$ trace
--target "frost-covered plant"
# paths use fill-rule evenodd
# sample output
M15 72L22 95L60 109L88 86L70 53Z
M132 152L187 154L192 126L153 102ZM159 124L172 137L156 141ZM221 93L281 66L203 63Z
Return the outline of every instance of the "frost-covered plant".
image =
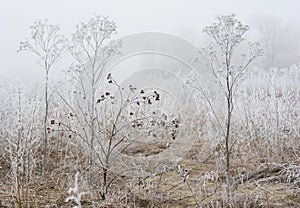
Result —
M168 115L150 107L161 99L159 93L155 90L151 91L143 89L139 90L132 85L128 86L128 90L122 87L113 79L111 74L108 74L107 79L108 85L102 93L98 95L95 104L95 115L94 119L95 125L93 128L94 132L94 142L91 144L90 137L92 132L88 114L88 109L77 108L70 101L63 97L62 98L70 110L69 122L65 123L60 121L52 122L58 124L58 130L70 132L70 136L74 136L83 141L87 148L90 149L95 157L95 164L101 167L102 171L101 191L100 192L102 199L105 199L109 189L114 180L108 177L113 171L114 165L127 148L138 140L146 136L156 136L164 132L168 132L170 138L175 139L177 135L177 130L179 127L179 121L175 118L169 118ZM74 100L79 103L84 100L84 96L82 92L78 91L73 91L72 95ZM91 166L92 170L97 167ZM121 170L123 173L125 170Z
M108 175L110 174L113 164L121 153L136 140L148 134L151 135L154 129L168 129L170 125L170 136L175 138L177 133L174 127L178 128L178 121L174 119L171 122L167 115L162 116L151 111L151 115L142 115L141 113L145 106L150 105L160 100L160 94L154 90L150 92L144 90L138 91L135 87L131 85L124 89L112 78L111 73L104 77L104 72L107 70L109 62L113 57L119 53L120 42L116 41L111 41L111 36L116 33L116 26L114 22L106 17L100 16L96 16L90 19L88 23L80 23L72 36L72 40L69 47L69 51L76 61L67 72L71 79L69 83L73 89L66 93L60 90L57 91L70 113L70 122L56 121L52 123L57 123L60 130L64 129L70 132L71 136L75 136L83 142L89 153L90 178L91 190L94 184L92 174L100 165L102 172L102 181L100 195L104 200L113 180L109 181Z
M257 149L257 153L253 152L251 155L261 156L267 154L265 159L276 157L280 154L286 154L287 149L296 149L298 141L300 128L298 124L300 120L298 112L300 108L299 99L299 95L300 87L298 83L300 79L298 66L292 66L287 68L279 69L274 68L267 71L262 70L257 68L247 74L246 78L239 91L239 99L236 105L236 111L239 112L238 121L235 126L246 126L237 135L242 143L247 143L255 146L249 150L253 151ZM243 149L243 147L249 148L239 143L239 149Z
M39 57L38 64L48 73L51 68L61 57L61 55L64 51L67 45L67 40L64 36L60 34L60 29L58 25L47 24L47 21L38 20L30 27L31 31L31 38L20 42L20 46L18 51L29 51L35 53Z
M31 199L30 190L28 184L33 183L34 173L39 159L37 152L39 145L39 136L41 131L40 127L40 120L36 118L39 113L39 107L40 101L35 93L30 93L30 98L24 91L20 83L18 86L11 88L7 87L7 93L5 100L4 105L0 114L1 123L0 130L1 142L3 159L7 159L10 169L6 176L10 181L11 187L9 191L14 198L11 202L18 204L18 206L28 206ZM6 104L10 108L5 108Z
M47 24L47 20L44 21L38 20L30 27L31 31L31 36L30 38L20 42L20 46L18 51L29 51L37 55L38 59L38 64L42 67L45 72L45 85L44 98L45 102L44 125L44 158L43 171L47 170L46 169L47 163L47 148L48 142L47 127L48 122L49 100L49 88L49 73L53 65L58 62L62 54L65 50L67 45L67 40L64 36L60 34L60 29L58 25Z
M118 42L111 41L111 36L117 33L117 26L110 18L99 15L96 15L87 22L77 25L76 30L72 36L71 42L69 48L69 53L74 57L75 62L68 71L69 76L74 84L74 91L77 91L82 94L83 99L73 99L73 107L77 105L77 111L88 110L81 114L81 122L88 126L88 138L86 138L91 147L94 146L97 124L95 119L96 113L95 109L97 98L97 93L101 83L101 81L104 77L104 72L107 67L107 63L117 54L119 54L118 48L120 47L120 43ZM94 162L94 152L90 147L89 163L92 166Z
M244 24L236 19L234 14L230 15L222 15L218 17L218 21L212 25L205 27L204 32L212 39L212 43L207 47L200 50L200 56L194 60L197 61L201 61L206 60L206 65L211 71L226 100L226 117L225 125L222 124L206 92L205 94L202 89L203 83L200 77L194 76L190 84L194 90L203 95L211 108L215 117L217 118L218 124L222 130L225 143L226 165L226 174L228 190L228 201L230 197L229 189L230 185L230 137L232 118L232 113L234 108L234 104L237 91L243 76L250 63L263 54L258 43L249 43L249 55L241 54L241 61L238 63L234 63L233 58L239 45L244 41L243 35L249 30L249 26Z
M78 206L73 206L73 208L81 208L81 202L82 196L86 195L87 194L89 193L87 192L81 192L79 189L79 172L77 172L75 176L74 183L74 187L68 188L70 189L66 192L70 195L66 198L65 202L74 201L77 205Z

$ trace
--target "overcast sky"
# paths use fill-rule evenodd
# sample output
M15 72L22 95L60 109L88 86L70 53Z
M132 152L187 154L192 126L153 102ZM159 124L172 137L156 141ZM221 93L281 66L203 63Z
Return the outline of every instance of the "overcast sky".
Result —
M256 16L273 16L284 21L290 21L299 22L300 0L146 0L81 0L2 0L0 8L0 81L12 81L16 78L22 80L25 84L39 81L43 76L43 72L36 63L36 58L33 54L17 53L19 42L29 36L30 32L29 27L35 20L48 18L49 23L60 24L63 33L70 35L74 30L76 24L81 21L86 21L95 14L100 14L111 17L118 25L118 37L135 33L150 31L163 32L178 35L195 43L197 38L201 33L201 29L207 25L213 22L217 14L235 13L241 21L248 23ZM68 63L61 63L53 72L54 76L56 71L67 67Z

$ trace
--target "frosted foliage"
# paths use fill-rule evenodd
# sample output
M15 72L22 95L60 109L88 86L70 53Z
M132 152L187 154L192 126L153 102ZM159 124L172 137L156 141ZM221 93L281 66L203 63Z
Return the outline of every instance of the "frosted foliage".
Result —
M9 160L3 162L8 162L10 165L9 177L15 178L12 185L19 186L19 181L22 180L27 183L33 177L33 173L36 167L36 152L39 145L41 130L42 130L39 126L40 119L39 121L38 115L41 111L40 105L41 101L40 97L35 93L24 93L22 87L19 83L16 87L7 85L6 89L0 92L0 96L3 101L0 105L0 118L2 122L0 122L0 135L2 152L1 153L4 159Z
M300 110L300 102L299 104L300 96L300 81L299 66L292 66L292 67L280 69L274 68L270 69L270 71L263 71L257 68L251 72L240 90L240 97L237 108L240 112L240 115L244 115L248 124L248 132L255 132L255 137L263 138L275 145L279 140L283 140L288 138L292 135L296 138L300 136L299 132L300 132L299 126L300 120L298 113Z
M207 33L210 37L214 39L219 47L224 53L233 51L244 39L242 36L249 30L249 26L247 25L242 24L241 22L236 19L234 14L230 14L232 15L223 15L218 17L218 23L214 23L213 25L205 27L203 31Z
M38 20L30 27L31 31L31 36L30 38L20 42L20 46L18 51L30 51L36 54L39 58L38 63L47 70L62 57L61 56L67 45L67 40L65 36L60 34L59 31L60 29L58 25L52 25L47 23L47 20L43 21L42 20Z
M73 85L74 92L76 92L74 103L76 105L80 104L80 108L87 109L90 116L94 114L94 108L96 97L103 88L101 86L104 76L105 78L104 72L107 67L107 63L116 55L119 54L119 49L122 44L118 41L112 41L111 36L117 33L117 26L113 21L106 17L98 15L92 18L86 23L81 23L76 26L76 30L72 35L72 39L69 46L69 51L75 61L67 72ZM78 102L79 97L83 100L76 104Z
M80 64L84 64L88 63L92 64L96 57L93 56L103 56L98 60L102 61L105 60L112 55L117 51L118 45L112 44L105 46L105 41L111 39L111 36L117 33L117 27L115 23L107 17L101 16L96 16L92 18L86 23L82 23L76 26L76 32L72 35L72 39L71 43L69 47L70 52L78 62Z
M217 22L210 26L205 27L204 32L208 34L212 41L208 47L200 49L199 54L195 61L203 65L203 67L207 67L211 69L215 77L218 84L228 97L227 82L227 77L229 80L229 90L234 90L238 87L242 77L250 63L258 57L263 55L263 52L261 48L259 43L248 43L249 47L248 54L244 53L240 53L240 60L237 64L233 62L233 57L237 55L236 49L242 42L244 40L243 35L249 30L249 26L243 24L235 18L235 15L223 15L217 18Z

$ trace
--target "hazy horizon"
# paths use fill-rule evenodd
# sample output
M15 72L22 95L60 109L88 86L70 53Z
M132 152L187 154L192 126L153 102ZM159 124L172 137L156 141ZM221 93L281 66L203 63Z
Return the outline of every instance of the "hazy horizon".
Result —
M294 0L282 1L273 1L269 0L265 1L241 1L237 0L223 1L211 0L213 1L174 1L170 0L162 1L153 1L149 2L136 0L125 1L99 1L89 0L84 2L67 0L61 1L56 0L52 1L38 1L36 0L22 1L13 0L3 3L0 13L0 23L1 27L0 38L1 43L0 54L1 58L0 81L5 81L10 82L17 78L26 84L41 83L44 72L36 63L37 57L30 53L17 53L20 41L30 36L30 27L36 19L48 19L48 23L60 25L62 33L70 36L75 29L75 25L81 22L85 22L95 14L101 14L109 17L115 21L118 26L118 33L114 38L118 38L132 34L153 31L174 34L194 43L199 44L202 32L201 31L205 26L214 22L217 14L222 14L235 13L240 20L251 26L251 21L258 17L274 17L281 21L289 23L298 26L297 12L300 5L299 1ZM67 69L70 64L67 57L52 69L51 79L55 80L55 76L61 76L60 71Z

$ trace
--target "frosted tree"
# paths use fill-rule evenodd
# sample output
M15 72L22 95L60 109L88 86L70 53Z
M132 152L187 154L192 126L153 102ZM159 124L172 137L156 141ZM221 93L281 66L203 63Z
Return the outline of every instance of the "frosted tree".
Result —
M44 92L45 108L43 125L44 131L44 153L43 172L45 173L46 168L47 164L47 145L48 141L47 130L48 119L49 103L49 73L55 63L57 63L60 59L67 46L67 40L64 36L60 34L60 29L58 25L47 24L47 20L44 21L38 20L30 27L31 31L31 36L30 38L20 42L20 46L18 51L29 51L35 54L38 58L38 63L45 72L45 88Z
M258 20L256 24L257 26L258 31L261 32L261 41L264 48L265 67L267 68L274 67L276 62L276 59L278 59L278 52L281 36L283 28L279 20L274 18L269 17L267 17L263 19L262 18Z
M218 124L222 130L225 141L226 167L226 174L227 192L228 200L230 200L230 148L235 143L230 144L231 140L230 135L232 116L234 105L234 100L237 94L236 93L244 74L251 62L252 62L258 57L262 55L262 51L258 43L249 43L249 54L240 54L241 58L240 61L236 61L237 50L238 46L244 41L243 35L249 30L249 26L244 24L236 19L234 14L229 15L223 15L218 17L217 22L207 27L203 30L212 40L211 44L207 47L200 50L200 56L195 59L196 61L205 62L205 66L210 69L226 100L226 116L225 125L222 124L220 117L216 112L206 92L201 92L209 103L209 105L214 112L214 115L218 121ZM201 78L194 76L190 83L193 88L198 91L203 90L198 85L202 85Z

